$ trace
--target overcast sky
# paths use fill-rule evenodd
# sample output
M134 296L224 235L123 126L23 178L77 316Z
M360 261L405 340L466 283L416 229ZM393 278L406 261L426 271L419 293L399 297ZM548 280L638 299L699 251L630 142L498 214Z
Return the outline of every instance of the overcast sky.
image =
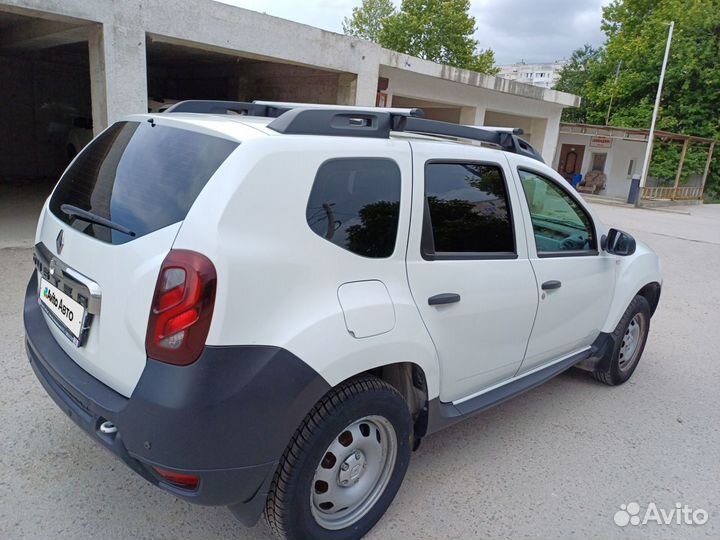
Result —
M610 0L471 0L471 14L476 18L477 28L476 34L480 47L494 49L497 64L513 63L522 60L529 62L545 62L567 57L577 48L586 43L597 45L602 44L603 36L600 30L601 6L607 4ZM353 7L360 4L362 0L218 0L232 4L340 33L343 17L350 15Z

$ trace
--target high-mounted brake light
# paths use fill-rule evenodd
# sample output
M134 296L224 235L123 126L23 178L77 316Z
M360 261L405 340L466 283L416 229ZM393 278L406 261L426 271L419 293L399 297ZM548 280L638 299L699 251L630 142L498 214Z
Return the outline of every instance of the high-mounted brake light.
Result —
M146 349L148 357L164 362L179 365L188 365L197 360L203 350L210 326L214 306L217 277L215 267L208 258L196 252L185 250L171 250L164 260L159 273L151 308L146 337Z

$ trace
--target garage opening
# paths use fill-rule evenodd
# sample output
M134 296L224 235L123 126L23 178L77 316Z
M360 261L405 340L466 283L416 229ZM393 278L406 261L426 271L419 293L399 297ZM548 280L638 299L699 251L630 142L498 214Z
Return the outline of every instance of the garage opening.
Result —
M89 26L84 23L49 20L12 12L0 11L0 110L3 120L0 124L0 247L11 245L24 245L32 241L35 225L40 208L64 168L80 146L92 137L90 81L87 38Z
M405 108L422 108L427 119L449 122L458 124L461 123L462 111L462 107L431 101L394 95L392 97L392 107Z
M547 119L543 118L537 118L487 110L485 114L484 124L487 126L498 127L503 127L522 128L524 133L521 137L529 142L537 151L542 151L544 143L544 138L547 125Z
M190 99L240 100L244 101L263 100L337 104L354 104L356 75L318 69L215 51L169 41L162 37L147 36L147 53L149 106L154 112L180 100Z

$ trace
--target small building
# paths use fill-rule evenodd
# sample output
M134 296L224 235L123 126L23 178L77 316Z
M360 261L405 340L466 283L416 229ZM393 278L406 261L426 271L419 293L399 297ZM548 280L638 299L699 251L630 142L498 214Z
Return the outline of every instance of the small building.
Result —
M641 175L650 130L568 123L560 123L558 143L551 166L570 182L579 174L584 179L592 172L604 174L603 183L588 192L610 198L627 199L633 175ZM641 195L644 199L663 199L684 200L701 199L708 174L716 141L709 139L655 130L655 144L663 143L678 144L680 158L674 176L667 178L657 178L649 177ZM686 155L691 144L695 147L701 147L708 155L703 169L685 174L685 182L681 182Z

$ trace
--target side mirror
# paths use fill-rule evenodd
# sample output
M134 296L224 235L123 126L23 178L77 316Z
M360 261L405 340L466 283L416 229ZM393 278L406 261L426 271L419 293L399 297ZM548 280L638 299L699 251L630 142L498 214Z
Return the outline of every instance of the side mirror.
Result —
M613 228L609 230L609 231L607 236L603 236L602 241L602 247L606 252L620 256L628 256L633 254L636 250L636 241L631 235L623 231Z

